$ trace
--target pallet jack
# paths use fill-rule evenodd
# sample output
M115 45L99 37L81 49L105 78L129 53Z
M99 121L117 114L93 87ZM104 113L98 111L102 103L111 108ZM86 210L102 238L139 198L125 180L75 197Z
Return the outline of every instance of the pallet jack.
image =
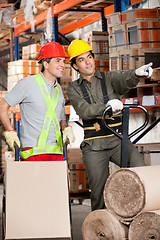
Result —
M110 127L108 125L106 119L106 115L109 114L110 109L111 111L111 106L108 106L103 113L102 118L104 124L106 128L107 128L115 135L119 138L120 138L122 142L121 147L121 162L120 167L124 168L128 167L128 139L129 139L137 134L144 129L147 125L149 121L149 115L147 111L144 107L140 105L130 104L124 104L123 110L118 114L114 116L114 119L116 117L121 117L122 123L122 134L120 134L115 131ZM128 135L129 125L129 109L134 109L134 108L142 110L145 116L145 120L143 124L137 129L131 133L129 134ZM113 117L113 116L108 117L111 118Z

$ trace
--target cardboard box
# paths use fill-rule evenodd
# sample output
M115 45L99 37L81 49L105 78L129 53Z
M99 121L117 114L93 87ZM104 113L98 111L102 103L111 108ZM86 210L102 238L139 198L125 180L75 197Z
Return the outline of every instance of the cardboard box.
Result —
M160 53L160 48L141 48L137 47L128 49L126 49L122 46L118 48L114 48L113 47L114 51L110 53L109 64L110 71L111 70L123 70L136 69L150 62L153 62L153 66L159 65ZM146 84L145 83L145 79L141 79L140 83L138 85Z
M112 53L116 51L115 47L119 48L122 47L125 49L142 48L160 48L160 22L157 20L150 19L152 20L137 20L137 21L125 24L121 24L110 28L109 35L109 52Z
M10 76L22 74L31 75L39 73L41 70L41 64L38 63L38 61L26 60L16 60L18 61L13 61L8 63L8 76Z
M149 143L147 144L136 144L137 147L139 151L142 155L146 164L149 166L154 165L160 165L160 152L157 151L160 151L160 144L158 143Z
M9 92L14 86L15 86L18 81L22 79L31 75L33 75L38 74L41 70L41 64L38 63L38 61L30 60L16 60L18 61L13 61L8 63L8 86L7 88Z
M5 224L6 226L5 239L9 240L14 239L51 239L71 239L70 221L69 204L68 182L67 177L67 165L66 161L58 162L22 162L10 161L6 163L5 185L6 201L6 220Z
M25 60L36 60L38 59L38 55L41 47L43 46L39 44L33 44L26 46L22 47L22 59Z
M127 10L123 12L122 13L122 23L126 23L133 22L137 20L144 20L151 19L155 19L159 20L157 19L158 17L158 10L156 9L130 9L132 10Z
M121 24L122 21L121 16L121 12L116 12L112 14L106 16L107 20L108 27L110 27Z
M82 152L80 148L69 148L67 151L68 162L71 163L83 163L82 156Z
M155 103L156 105L160 105L160 95L155 95Z
M83 163L69 163L69 171L70 169L69 177L70 181L69 188L70 192L73 193L87 192L89 191L88 178L86 174L85 167Z
M109 59L108 61L104 60L95 60L96 70L97 68L100 72L105 71L109 71Z
M115 54L115 51L122 47L124 48L122 49L128 49L128 39L127 28L126 24L119 24L121 25L117 25L113 27L112 28L112 32L110 32L109 37L109 53L110 53L114 52ZM116 50L115 48L116 46Z
M154 68L153 71L151 78L152 80L156 81L160 81L160 67L156 68Z
M93 49L94 55L95 60L108 60L109 58L109 47L108 32L93 31L89 33L87 33L87 40L89 44Z
M130 48L137 48L135 47L144 48L160 48L160 23L157 19L157 21L149 20L136 20L138 21L126 24L126 29L128 34L128 38L127 43L128 44Z

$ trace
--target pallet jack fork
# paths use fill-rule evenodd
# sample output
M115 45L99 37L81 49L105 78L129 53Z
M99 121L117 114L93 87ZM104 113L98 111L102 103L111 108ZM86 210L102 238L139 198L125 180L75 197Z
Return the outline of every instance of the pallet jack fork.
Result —
M106 121L106 114L110 112L108 111L111 110L111 106L108 106L103 113L102 119L104 124L106 127L107 128L119 138L120 138L122 142L121 147L121 162L120 167L124 168L128 167L128 139L129 139L134 136L141 131L146 127L149 121L149 116L147 111L143 106L131 104L124 104L123 110L122 110L120 114L116 115L117 116L121 117L122 121L122 134L120 134L115 131L110 127L108 125ZM131 133L129 134L128 135L129 123L129 109L134 109L132 108L137 108L143 111L145 115L145 120L143 124L137 129ZM112 117L113 116L109 117L112 118ZM115 116L114 117L115 119Z

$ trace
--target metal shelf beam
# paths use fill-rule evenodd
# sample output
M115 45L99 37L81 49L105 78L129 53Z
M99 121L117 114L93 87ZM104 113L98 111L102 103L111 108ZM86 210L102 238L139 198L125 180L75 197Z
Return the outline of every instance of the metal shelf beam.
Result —
M84 1L82 0L64 0L64 1L60 3L53 6L52 9L52 17L53 17L59 13L65 11L65 10L74 6ZM48 11L48 9L46 10L40 14L36 16L35 15L34 22L35 26L45 21L47 17ZM31 29L31 22L27 22L26 24L22 24L22 25L16 28L15 29L15 33L14 31L15 37L18 37L19 33L21 33L29 29L30 27Z

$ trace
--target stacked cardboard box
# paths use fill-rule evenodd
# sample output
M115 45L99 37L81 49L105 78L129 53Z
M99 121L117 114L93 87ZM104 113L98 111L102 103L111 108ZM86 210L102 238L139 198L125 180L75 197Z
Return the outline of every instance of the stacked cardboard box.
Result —
M22 59L25 60L37 60L38 58L39 51L42 46L43 45L37 44L33 44L26 46L22 47Z
M69 189L71 193L75 193L88 192L89 190L88 179L86 173L85 167L82 160L82 153L80 149L76 148L72 149L68 149L67 153L68 157L69 171L70 169L69 178L70 180Z
M68 101L68 98L66 90L67 90L68 85L72 82L72 78L70 77L66 77L68 76L65 77L60 79L60 83L63 93L65 100Z
M110 70L116 70L123 71L131 69L136 69L143 65L153 61L153 68L160 66L160 28L159 13L158 9L131 9L133 10L128 10L121 13L118 12L111 15L107 16L108 21L109 43L109 64ZM159 90L160 86L158 82L159 80L158 78L156 83L155 78L153 74L153 81L152 78L148 79L142 78L136 88L129 91L124 97L127 98L133 97L134 98L138 98L139 103L142 103L142 96L147 95L147 96L154 95L155 99L156 99L155 104L159 104L159 94L157 94L157 89Z
M41 64L38 63L38 61L28 60L16 60L18 61L13 61L8 63L8 91L9 91L15 86L17 82L24 78L29 76L32 75L39 73L41 69ZM14 106L16 107L10 108L13 112L19 112L19 105Z
M109 71L109 60L95 60L96 68L101 72L105 71Z
M160 55L160 23L158 17L158 9L133 9L120 13L115 13L107 17L108 21L109 43L110 70L121 70L134 69L141 66L147 62L152 60L157 68L158 65L157 61L154 58L154 54L156 53L158 59ZM146 56L150 52L150 59L147 59Z
M96 66L96 68L100 71L109 71L109 47L108 32L92 31L93 32L86 33L85 38L86 40L93 49Z
M33 75L39 73L41 69L41 64L38 63L38 61L26 60L16 60L18 61L13 61L8 63L8 91L10 91L15 85L18 81L22 79L31 75Z
M68 57L68 49L69 45L63 45L64 52L65 52ZM68 65L69 61L69 58L66 58L66 62Z
M22 59L25 60L38 60L38 55L40 50L42 46L41 44L32 44L22 47ZM68 45L63 45L64 51L66 54L67 56L68 54ZM66 61L66 63L69 63L69 58L67 58Z

